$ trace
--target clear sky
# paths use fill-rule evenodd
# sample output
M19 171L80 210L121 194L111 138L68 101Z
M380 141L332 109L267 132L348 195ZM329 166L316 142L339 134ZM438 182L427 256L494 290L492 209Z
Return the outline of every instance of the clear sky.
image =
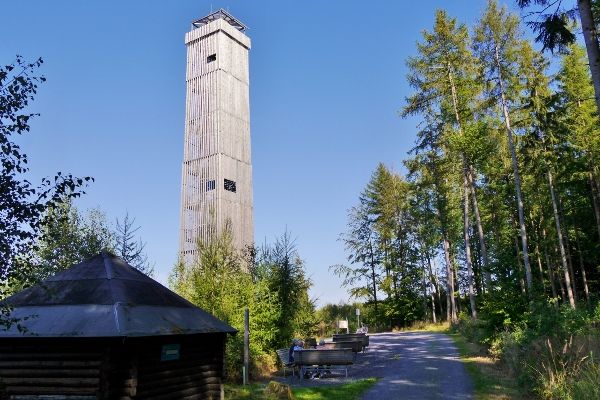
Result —
M184 36L192 21L222 7L249 27L247 34L253 41L250 56L251 124L254 191L255 241L271 242L287 228L292 234L314 285L311 294L322 304L349 300L338 278L328 273L328 266L345 262L346 255L338 237L346 228L347 210L354 205L379 161L401 171L403 158L414 142L416 120L403 120L397 114L410 90L406 82L405 58L415 54L415 44L422 30L432 28L435 9L442 8L468 24L474 23L485 6L484 0L358 1L251 1L247 0L175 1L70 1L17 0L3 2L0 29L0 62L7 65L18 53L29 59L44 57L42 72L47 78L30 110L41 113L32 126L32 131L20 141L29 158L34 182L59 170L97 179L77 203L78 208L101 207L112 221L128 212L136 219L150 259L155 262L158 280L164 283L177 257L185 94L185 53Z

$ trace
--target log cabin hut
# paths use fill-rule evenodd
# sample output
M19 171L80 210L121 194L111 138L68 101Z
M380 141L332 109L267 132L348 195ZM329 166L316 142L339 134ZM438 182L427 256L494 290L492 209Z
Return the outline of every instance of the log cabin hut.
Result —
M227 334L235 334L235 329L187 301L110 253L104 252L48 279L38 285L26 289L4 300L12 309L10 316L20 321L6 330L0 329L0 399L67 399L71 400L106 399L222 399L225 342Z

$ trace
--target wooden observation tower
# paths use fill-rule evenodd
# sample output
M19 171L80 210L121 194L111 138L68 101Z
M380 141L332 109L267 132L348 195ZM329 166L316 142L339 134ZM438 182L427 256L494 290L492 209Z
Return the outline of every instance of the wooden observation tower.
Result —
M185 131L182 177L180 243L180 258L188 264L195 259L198 240L209 241L214 231L220 232L227 222L231 224L235 248L241 249L253 243L253 208L249 97L249 66L248 59L250 40L245 34L246 27L224 10L220 9L192 23L191 31L186 34L185 41L187 48Z

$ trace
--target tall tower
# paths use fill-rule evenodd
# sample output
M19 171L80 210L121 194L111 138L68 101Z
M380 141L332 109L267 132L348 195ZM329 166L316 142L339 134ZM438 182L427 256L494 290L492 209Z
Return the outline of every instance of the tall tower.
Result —
M224 10L220 9L192 23L191 31L186 34L185 41L187 48L185 134L182 173L180 244L180 256L185 263L192 262L196 256L197 240L208 238L210 226L216 225L218 231L222 230L227 220L231 221L235 248L240 249L253 242L252 166L251 161L249 99L249 70L248 55L251 41L244 33L246 27Z

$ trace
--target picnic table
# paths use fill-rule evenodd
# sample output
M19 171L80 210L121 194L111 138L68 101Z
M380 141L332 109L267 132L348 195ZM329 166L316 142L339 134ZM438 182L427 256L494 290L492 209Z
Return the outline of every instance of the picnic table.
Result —
M342 349L346 348L351 349L355 357L357 353L363 351L363 345L362 341L353 340L351 341L337 341L326 343L318 347L318 349Z
M333 342L361 341L362 345L362 350L364 350L364 348L369 346L369 336L365 334L334 334L332 340L333 338Z
M300 368L300 375L302 379L305 374L311 371L321 372L329 372L335 369L344 370L347 378L348 374L348 366L354 363L354 354L352 348L341 348L333 349L329 348L327 349L307 349L299 351L294 351L294 364Z

